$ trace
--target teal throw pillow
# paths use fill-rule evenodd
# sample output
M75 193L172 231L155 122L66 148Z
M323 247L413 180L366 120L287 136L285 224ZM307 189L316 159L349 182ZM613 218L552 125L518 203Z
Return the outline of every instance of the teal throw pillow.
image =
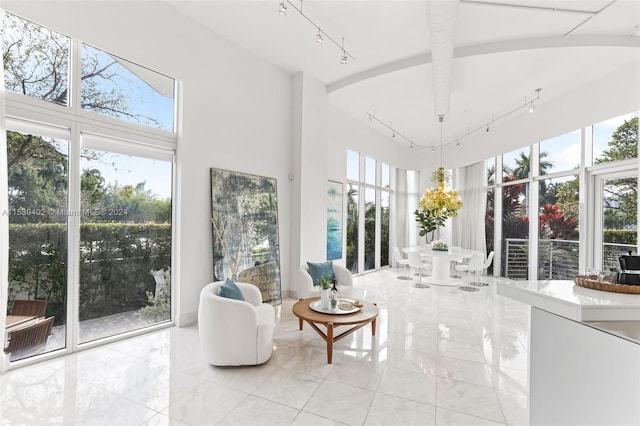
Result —
M218 296L239 300L244 301L244 297L240 289L231 279L227 278L224 284L220 286L218 292Z
M330 275L330 279L332 282L335 278L332 261L328 261L323 263L317 263L307 262L309 270L309 274L311 275L313 283L313 287L319 285L319 281L322 276L328 274Z

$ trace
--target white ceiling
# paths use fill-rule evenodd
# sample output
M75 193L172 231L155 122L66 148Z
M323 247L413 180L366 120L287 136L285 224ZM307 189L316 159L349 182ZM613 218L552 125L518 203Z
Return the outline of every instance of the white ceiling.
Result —
M321 45L315 44L317 29L291 6L301 7L300 0L292 0L285 17L278 13L279 0L245 1L166 0L178 11L286 72L293 73L302 71L328 86L331 105L366 123L370 112L418 145L431 146L441 144L441 129L434 111L430 53L430 33L427 24L427 0L401 1L351 1L305 0L301 9L316 25L340 43L344 36L344 48L353 56L346 65L339 64L343 52L327 40ZM535 97L535 89L542 88L537 107L630 62L640 60L640 0L518 0L478 1L460 0L454 32L454 58L450 83L449 113L442 126L442 143L448 144L516 109ZM371 125L394 143L409 144L400 137L392 138L391 131L375 120ZM504 121L529 112L523 108L490 125L499 126Z

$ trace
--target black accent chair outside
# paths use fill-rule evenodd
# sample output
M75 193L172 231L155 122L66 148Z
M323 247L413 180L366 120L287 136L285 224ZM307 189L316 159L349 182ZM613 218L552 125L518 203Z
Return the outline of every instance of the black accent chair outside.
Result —
M621 271L618 276L617 282L621 284L636 285L640 285L640 255L633 255L629 253L628 255L623 255L619 256L619 260Z

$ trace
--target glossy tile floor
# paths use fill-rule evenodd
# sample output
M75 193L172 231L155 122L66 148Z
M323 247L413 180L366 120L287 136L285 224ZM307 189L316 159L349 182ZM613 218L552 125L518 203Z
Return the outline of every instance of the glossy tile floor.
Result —
M202 357L196 327L171 328L8 372L0 377L0 424L183 425L528 425L528 359L529 307L496 294L493 279L484 277L492 285L474 293L463 292L454 287L413 288L410 281L398 281L399 270L388 269L354 278L354 287L342 289L342 295L376 302L380 309L376 336L372 338L370 325L335 344L333 364L326 364L326 345L308 325L299 332L297 319L291 313L292 300L284 300L276 330L273 357L265 364L257 367L221 368L208 365Z

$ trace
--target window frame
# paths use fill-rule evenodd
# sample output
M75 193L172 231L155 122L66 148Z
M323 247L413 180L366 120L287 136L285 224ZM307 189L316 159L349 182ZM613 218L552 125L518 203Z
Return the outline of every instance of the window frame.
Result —
M0 120L5 122L6 130L33 132L43 136L57 137L66 132L68 140L68 211L80 211L80 155L83 134L90 134L94 137L115 140L118 146L117 151L121 154L155 158L159 155L172 161L171 192L172 201L176 201L177 177L176 150L178 145L179 113L182 83L174 78L173 132L163 130L84 110L80 106L80 49L82 42L70 36L71 42L69 64L69 106L62 105L9 91L2 87L4 98L4 115ZM67 287L66 348L10 363L5 353L0 354L0 372L98 346L174 325L179 290L175 278L178 273L177 250L179 205L174 202L171 211L171 308L170 321L79 345L78 324L80 225L80 216L69 215L67 223ZM0 243L2 253L8 252L8 241L4 238ZM2 197L7 196L6 185L0 185L3 189ZM0 8L0 14L6 12Z

